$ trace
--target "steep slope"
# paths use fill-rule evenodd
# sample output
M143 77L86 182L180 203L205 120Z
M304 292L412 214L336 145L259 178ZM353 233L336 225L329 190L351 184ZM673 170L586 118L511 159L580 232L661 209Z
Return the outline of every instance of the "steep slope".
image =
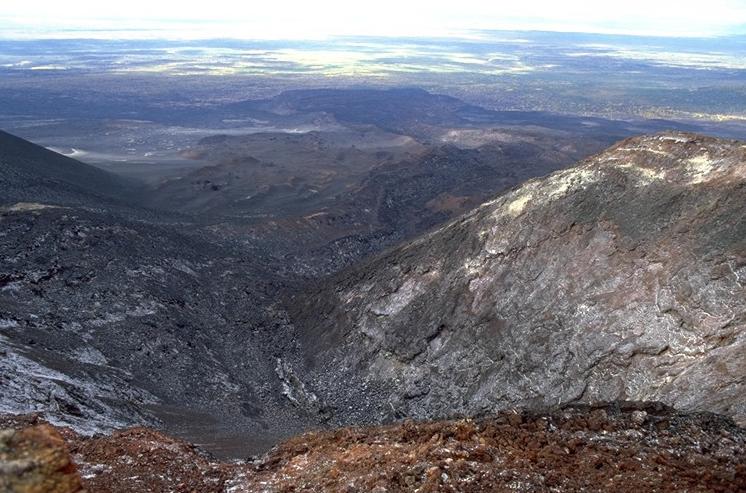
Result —
M225 452L236 433L251 437L249 450L261 450L288 435L318 421L315 416L309 420L298 402L304 398L292 386L293 373L283 370L282 356L294 342L285 336L283 319L273 308L284 280L268 259L267 248L245 239L239 245L208 233L182 217L143 210L116 196L127 186L105 172L4 135L0 155L5 173L0 179L1 211L0 215L0 413L41 412L54 423L73 426L81 432L92 433L135 424L158 425L183 434L222 453L249 454L243 443L240 452Z
M240 248L201 236L194 226L129 219L83 207L27 205L0 209L0 385L3 389L0 412L41 412L54 423L74 426L78 430L89 433L137 424L146 424L181 433L221 454L242 455L266 449L277 440L319 422L317 417L306 417L303 391L294 388L294 374L283 367L283 354L293 351L293 339L287 337L282 316L274 308L282 278L270 270L275 267L260 247L245 242ZM234 436L243 436L245 443L235 442Z
M33 202L58 205L91 205L100 206L104 204L119 205L137 200L142 192L142 187L137 183L56 153L4 132L0 131L0 205L22 202Z
M458 413L475 414L509 406L624 399L659 400L687 410L710 410L746 419L746 144L686 134L671 133L626 140L574 168L529 182L436 231L342 275L295 301L292 317L307 352L308 384L341 420L372 421L401 416L428 418Z

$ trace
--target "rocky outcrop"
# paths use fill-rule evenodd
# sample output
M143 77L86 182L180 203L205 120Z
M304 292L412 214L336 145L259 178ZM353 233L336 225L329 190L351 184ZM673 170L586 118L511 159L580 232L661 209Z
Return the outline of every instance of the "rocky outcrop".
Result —
M0 491L11 493L83 493L82 481L63 438L57 430L48 424L38 424L38 425L15 429L11 428L0 430Z
M622 402L593 406L571 406L539 411L511 410L484 418L418 423L410 421L391 426L310 432L283 442L261 459L223 463L212 461L192 445L145 428L124 429L109 436L84 437L62 428L66 446L55 429L30 416L19 417L0 416L0 427L14 427L16 436L34 436L40 430L55 437L52 450L45 441L25 442L23 451L11 447L10 455L22 453L42 459L34 463L33 477L43 480L48 489L13 489L1 491L77 492L77 489L61 489L62 478L72 477L71 486L98 493L185 492L245 493L353 491L376 492L436 492L529 491L544 492L608 491L623 492L656 491L724 492L741 491L746 484L746 429L736 426L730 419L708 413L684 414L657 403ZM64 447L68 446L81 473L79 478ZM64 463L71 474L61 476L59 465ZM61 455L49 454L50 450L65 452ZM0 474L0 486L6 477Z
M193 445L147 428L134 428L117 431L112 434L89 437L80 435L70 429L52 427L35 415L18 416L0 415L0 426L7 429L6 435L13 437L10 442L0 442L0 469L0 491L16 493L81 493L85 490L91 493L186 492L223 493L227 482L235 476L236 465L215 463ZM20 464L20 460L6 461L6 457L21 458L26 465L22 475L7 474L5 469ZM9 481L10 489L2 489L4 480Z
M292 439L272 450L258 466L257 472L233 482L232 492L349 491L392 492L464 492L505 491L543 492L598 491L630 492L651 491L737 491L746 485L745 441L744 430L721 418L711 415L684 416L660 405L623 403L608 406L576 407L539 413L509 411L487 419L420 423L409 422L381 428L355 429L311 433Z
M573 168L530 181L437 230L346 273L295 302L293 317L307 353L307 385L339 416L354 420L384 420L396 417L434 418L460 413L474 415L512 406L531 406L624 399L661 401L686 410L707 410L732 415L743 424L746 413L746 144L680 133L628 139Z

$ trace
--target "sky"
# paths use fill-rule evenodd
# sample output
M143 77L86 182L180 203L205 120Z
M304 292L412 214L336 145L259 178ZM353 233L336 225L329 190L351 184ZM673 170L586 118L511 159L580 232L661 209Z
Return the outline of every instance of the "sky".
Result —
M473 35L480 30L538 30L688 37L746 34L746 0L626 0L622 1L540 0L499 1L493 0L377 0L373 1L337 0L187 0L173 1L151 0L0 0L0 38L77 37L198 39L207 38L274 39L320 39L341 35L400 36L454 36Z

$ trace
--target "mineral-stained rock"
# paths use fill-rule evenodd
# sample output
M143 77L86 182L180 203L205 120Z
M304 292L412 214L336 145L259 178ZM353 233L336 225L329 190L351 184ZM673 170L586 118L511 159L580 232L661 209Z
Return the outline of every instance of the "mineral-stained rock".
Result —
M71 442L71 449L81 469L86 486L91 491L106 493L141 492L145 491L160 492L172 491L210 493L224 492L224 485L232 469L231 465L214 463L194 446L147 428L133 428L115 432L111 435L90 438L76 437Z
M435 231L341 275L295 302L292 319L298 328L308 359L307 386L332 410L347 415L349 422L379 421L403 416L427 419L459 414L473 415L508 407L626 399L662 401L681 409L715 411L746 421L746 144L681 133L631 138L574 167L524 184Z
M98 493L186 492L214 493L335 492L495 492L514 491L537 492L737 492L746 489L746 429L736 426L731 419L709 413L683 414L659 403L617 402L590 406L576 405L536 411L512 410L477 419L463 419L434 422L406 422L381 427L351 428L306 433L280 444L262 458L251 462L217 463L207 457L194 446L150 429L140 428L122 430L107 436L84 437L69 429L60 429L78 465L86 491ZM28 436L42 430L54 434L55 451L59 449L61 437L35 417L0 416L0 426L18 429L13 435ZM47 443L36 441L24 448L36 459L50 449ZM0 489L4 493L22 491L77 491L76 489L48 489ZM43 469L44 478L56 474L57 468Z
M64 440L58 431L48 424L40 424L20 429L4 429L0 431L0 491L10 493L74 493L83 491L81 479Z
M215 463L193 445L148 428L134 428L116 431L109 435L83 436L68 428L54 428L35 415L19 416L0 415L0 427L7 429L0 438L0 493L58 493L79 492L102 493L185 492L216 493L223 492L227 481L236 475L236 465Z
M543 413L513 411L482 419L419 423L412 422L380 428L359 428L305 434L276 447L258 467L256 473L234 481L232 492L348 491L489 492L519 491L528 492L612 491L616 492L669 491L673 492L742 491L746 486L746 432L727 419L709 414L686 416L675 412L665 406L634 403L618 403L613 405L593 407L579 406Z

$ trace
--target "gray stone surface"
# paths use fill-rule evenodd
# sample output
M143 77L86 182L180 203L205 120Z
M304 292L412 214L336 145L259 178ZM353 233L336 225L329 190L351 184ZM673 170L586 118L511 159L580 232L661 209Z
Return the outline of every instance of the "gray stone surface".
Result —
M463 413L472 415L507 407L613 400L658 400L685 410L708 410L733 416L742 424L746 418L746 144L679 133L629 139L571 169L528 182L435 231L341 275L297 301L292 316L307 356L307 384L340 421L383 420L399 417L431 418Z

